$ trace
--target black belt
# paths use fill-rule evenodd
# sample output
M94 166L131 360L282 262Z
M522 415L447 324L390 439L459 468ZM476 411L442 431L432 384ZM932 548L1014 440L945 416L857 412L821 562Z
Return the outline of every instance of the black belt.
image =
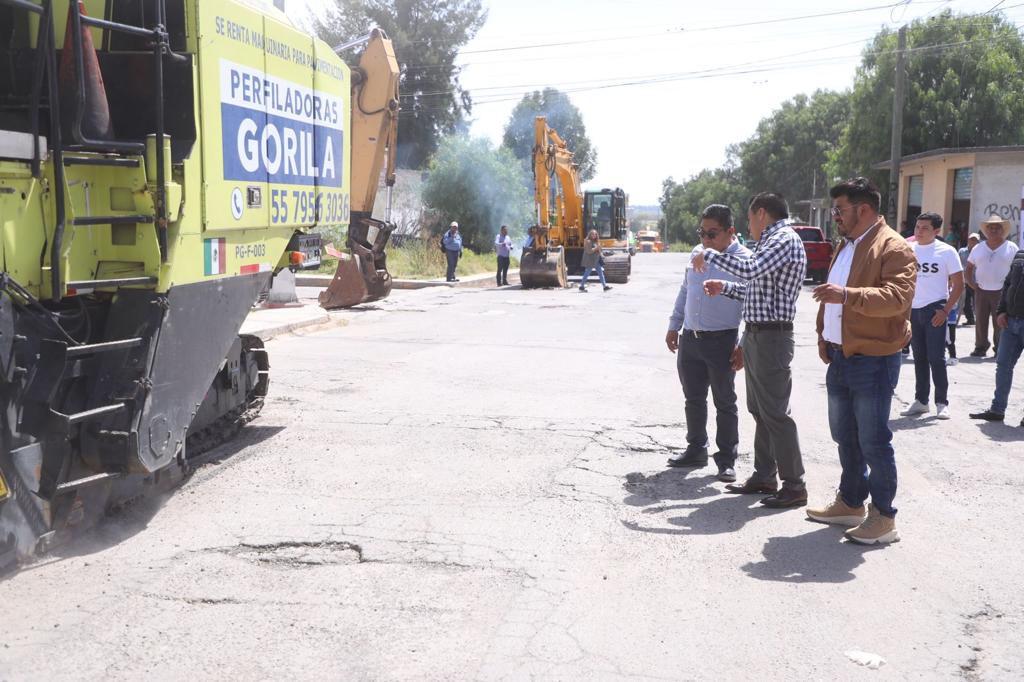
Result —
M843 349L841 345L826 341L826 347L828 351L842 353Z
M684 329L682 333L687 333L691 335L695 338L711 337L723 335L738 335L738 329L729 329L723 330L707 331Z
M744 328L748 331L793 331L793 323L788 321L773 321L771 322L747 322Z

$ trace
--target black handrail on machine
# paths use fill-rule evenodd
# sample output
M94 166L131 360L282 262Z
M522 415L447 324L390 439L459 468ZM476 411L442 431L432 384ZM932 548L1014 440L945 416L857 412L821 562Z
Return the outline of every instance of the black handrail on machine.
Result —
M82 14L77 0L69 2L77 93L74 116L70 129L78 150L145 155L145 143L94 139L87 137L82 128L86 105L82 35L83 26L148 38L152 41L156 116L155 125L155 161L156 168L155 223L162 262L166 262L168 256L165 157L164 143L165 132L163 77L163 56L167 55L174 59L183 60L188 58L172 52L166 27L166 0L157 0L157 25L151 29L90 17ZM32 93L30 103L30 126L34 146L32 164L33 176L40 177L39 138L39 112L41 101L41 75L45 68L48 86L51 144L53 149L56 211L56 221L50 252L52 301L61 301L61 253L66 221L65 212L63 154L57 72L55 60L56 50L53 22L52 0L40 0L40 4L27 0L0 0L0 4L4 4L40 15Z

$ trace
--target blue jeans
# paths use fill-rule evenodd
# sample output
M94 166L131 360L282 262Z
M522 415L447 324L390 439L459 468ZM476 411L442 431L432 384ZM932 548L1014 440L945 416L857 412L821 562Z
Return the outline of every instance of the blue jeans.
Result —
M598 262L595 266L585 268L581 282L580 288L585 288L590 274L592 271L596 270L600 282L603 287L607 286L602 265Z
M938 301L920 308L912 309L911 314L912 346L916 380L915 399L924 404L928 404L930 391L929 372L935 384L935 404L948 404L948 378L944 355L946 335L946 320L938 327L932 326L932 319L936 311L940 310L945 306L945 301Z
M1008 317L1008 327L1001 332L997 354L996 383L995 392L990 411L1002 414L1006 411L1009 393L1011 389L1014 367L1024 350L1024 318L1014 317Z
M861 506L870 494L871 500L881 514L893 518L897 510L892 506L897 488L897 473L891 433L888 424L892 395L898 381L902 354L898 352L890 355L877 357L857 355L846 358L841 351L831 351L826 380L829 422L832 438L837 443L842 471L839 490L845 504L856 507Z

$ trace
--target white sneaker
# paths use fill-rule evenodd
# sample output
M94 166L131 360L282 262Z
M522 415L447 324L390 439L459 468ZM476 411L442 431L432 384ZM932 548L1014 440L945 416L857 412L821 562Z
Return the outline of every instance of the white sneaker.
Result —
M951 357L946 359L946 363L944 363L948 366L954 366L958 364L958 358Z
M901 412L901 416L914 416L926 414L930 411L928 405L919 401L915 400L906 411Z
M939 403L936 403L936 418L938 419L947 420L951 418L948 405Z

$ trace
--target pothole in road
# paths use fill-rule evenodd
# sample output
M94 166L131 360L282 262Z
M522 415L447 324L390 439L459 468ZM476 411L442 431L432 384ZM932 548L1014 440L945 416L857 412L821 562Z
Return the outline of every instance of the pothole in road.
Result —
M236 557L253 563L289 567L305 567L333 565L357 564L363 562L362 547L354 543L329 541L319 542L290 541L266 544L255 544L243 543L233 547L215 550L221 553Z

